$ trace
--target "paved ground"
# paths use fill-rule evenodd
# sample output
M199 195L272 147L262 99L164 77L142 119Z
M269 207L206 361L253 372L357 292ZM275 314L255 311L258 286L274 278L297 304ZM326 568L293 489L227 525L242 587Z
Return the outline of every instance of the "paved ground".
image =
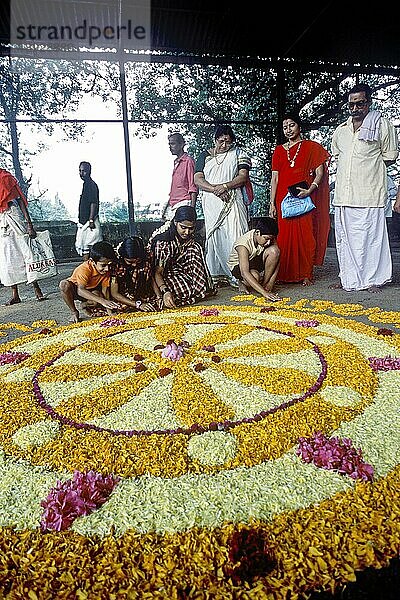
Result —
M393 252L393 282L383 288L381 292L373 294L367 291L357 292L346 292L342 290L330 289L330 285L338 282L338 268L335 249L328 248L325 264L315 269L315 284L307 288L299 284L287 284L278 286L276 292L283 297L289 297L294 301L302 298L331 300L337 303L355 303L360 304L367 308L377 306L386 310L400 310L400 251ZM37 302L31 285L22 284L18 287L22 303L8 307L3 305L10 297L10 290L0 286L0 323L15 322L29 325L34 321L41 319L52 319L61 325L67 324L70 316L67 308L63 302L58 288L58 284L60 280L70 275L78 263L74 262L59 263L59 274L52 278L39 282L47 298L44 302ZM231 304L231 298L239 292L231 288L222 288L216 297L201 304ZM86 318L83 312L81 317Z

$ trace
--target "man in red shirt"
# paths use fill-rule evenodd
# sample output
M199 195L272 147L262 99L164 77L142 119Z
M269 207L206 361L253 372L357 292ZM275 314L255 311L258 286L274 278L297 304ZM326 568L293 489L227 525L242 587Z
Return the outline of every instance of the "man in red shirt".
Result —
M190 206L195 207L198 190L194 182L194 159L184 151L185 141L181 133L176 132L168 136L169 147L172 154L176 156L174 163L169 199L162 212L162 218L170 220L172 219L177 208L181 206Z

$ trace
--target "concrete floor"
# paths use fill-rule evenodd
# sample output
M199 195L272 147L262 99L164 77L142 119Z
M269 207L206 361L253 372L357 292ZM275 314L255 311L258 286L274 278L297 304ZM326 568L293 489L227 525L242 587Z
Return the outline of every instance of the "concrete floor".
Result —
M400 252L396 250L393 254L393 279L392 283L384 287L380 293L371 293L367 291L357 292L347 292L343 290L330 289L330 285L338 282L338 268L335 248L328 248L324 265L315 269L315 282L313 286L305 287L299 284L283 284L277 286L276 291L281 297L289 298L294 301L302 298L331 300L337 303L356 303L368 308L377 306L385 310L400 311ZM8 307L3 305L10 297L10 289L0 286L0 323L15 322L29 325L36 320L54 320L60 325L67 324L70 316L69 312L61 297L58 286L60 280L69 276L79 262L64 262L58 264L59 274L52 278L40 281L40 285L47 299L41 303L36 300L32 286L25 284L19 285L19 291L22 303ZM205 305L216 304L233 304L231 298L239 293L233 287L219 289L217 297L201 302ZM81 318L86 318L83 312Z

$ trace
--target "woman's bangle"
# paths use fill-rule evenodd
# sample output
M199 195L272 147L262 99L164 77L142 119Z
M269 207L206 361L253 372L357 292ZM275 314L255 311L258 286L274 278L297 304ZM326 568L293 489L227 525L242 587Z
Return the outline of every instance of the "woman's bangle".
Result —
M228 191L229 191L228 185L225 183L222 184L224 188Z
M319 185L319 184L314 181L310 184L313 185L318 189Z
M159 287L159 288L162 294L164 293L164 291L168 290L167 286L164 284L160 286Z
M169 289L165 289L163 292L163 296L164 295L167 293L171 293Z

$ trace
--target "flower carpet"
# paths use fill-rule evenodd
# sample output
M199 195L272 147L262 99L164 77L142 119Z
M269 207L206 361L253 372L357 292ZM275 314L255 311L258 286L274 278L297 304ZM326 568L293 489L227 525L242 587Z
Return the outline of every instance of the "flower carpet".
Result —
M263 299L237 296L237 305L193 306L160 313L130 313L63 326L41 321L25 328L24 335L0 345L0 597L14 599L65 599L182 598L295 600L315 591L336 591L369 567L381 568L400 555L400 313L316 300L267 304ZM13 323L0 326L0 335L13 328L24 328Z

